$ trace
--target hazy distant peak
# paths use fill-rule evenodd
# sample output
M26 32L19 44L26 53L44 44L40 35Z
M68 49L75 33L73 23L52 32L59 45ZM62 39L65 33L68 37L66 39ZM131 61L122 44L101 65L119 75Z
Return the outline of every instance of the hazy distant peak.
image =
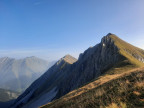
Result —
M4 57L0 58L1 59L13 59L8 57L7 57Z
M8 62L14 60L14 58L5 57L1 57L3 58L0 58L0 63Z
M26 57L26 59L37 59L39 57L31 56L30 57Z
M2 57L2 59L6 59L10 57Z
M29 58L38 58L34 56L29 56L31 57L26 57Z
M34 56L30 56L30 57L23 58L27 61L27 60L30 61L28 60L32 61L30 60L39 61L39 60L42 61L40 60L47 62L49 61L45 60L44 60L38 57Z

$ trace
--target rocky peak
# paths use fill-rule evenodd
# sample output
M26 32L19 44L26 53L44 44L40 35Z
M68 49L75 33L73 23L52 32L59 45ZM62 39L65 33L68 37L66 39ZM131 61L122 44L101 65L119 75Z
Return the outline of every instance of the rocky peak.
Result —
M25 99L29 100L25 102L28 106L30 103L33 108L33 104L37 104L40 100L39 104L44 96L48 93L52 94L51 92L56 91L56 92L52 93L54 94L51 98L51 95L47 96L49 98L53 100L46 100L47 103L51 101L59 98L72 90L73 90L97 78L112 69L116 70L118 69L126 66L126 68L130 66L134 66L140 62L138 61L144 61L144 55L143 51L133 46L122 40L115 35L111 33L108 34L102 38L101 43L98 44L93 47L88 48L83 54L80 54L80 56L77 62L75 58L70 55L67 55L62 58L51 68L40 78L40 81L34 82L36 86L35 89L33 89L34 87L32 86L26 91L30 90L35 90L34 91L34 94L25 92L15 103L17 103L17 106L23 104L24 99ZM32 98L28 98L32 96L36 96ZM37 97L37 94L41 94L39 95ZM75 64L72 63L76 62ZM40 98L39 99L39 100L36 99ZM33 102L33 103L30 102L34 101ZM54 89L56 88L57 90Z
M31 57L27 57L24 59L38 59L40 58L33 56L29 56Z
M77 61L77 59L68 54L64 56L63 59L65 61L71 64L72 64Z
M0 59L0 63L3 63L6 62L4 63L9 62L14 60L14 58L4 57L3 57L1 58Z
M110 44L114 43L113 37L117 37L113 34L111 33L108 33L107 35L102 38L101 42L102 46L105 46L106 44Z
M68 54L66 55L60 59L57 63L57 65L63 62L65 62L69 64L72 64L77 61L77 59Z
M82 59L84 59L88 57L92 54L98 49L104 50L109 48L113 47L117 48L116 47L114 44L114 40L115 42L114 37L116 38L117 36L111 33L108 33L107 35L102 38L100 43L92 47L89 47L85 52L80 54L79 56L79 60Z
M3 57L1 58L0 59L3 60L13 59L14 58L7 57Z

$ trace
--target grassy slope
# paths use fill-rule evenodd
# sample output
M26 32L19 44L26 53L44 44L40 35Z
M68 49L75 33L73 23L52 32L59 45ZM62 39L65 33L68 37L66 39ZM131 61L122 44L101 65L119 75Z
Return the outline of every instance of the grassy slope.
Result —
M116 36L114 35L110 35L115 44L119 49L119 53L125 57L127 58L123 61L117 64L106 72L104 75L95 80L93 80L93 82L82 87L69 93L61 98L43 107L56 108L78 107L82 108L95 107L106 107L106 106L110 108L114 107L118 107L120 105L124 107L127 106L127 107L138 106L144 105L143 100L140 100L141 95L143 99L144 88L142 87L134 86L133 88L133 84L141 85L143 84L144 86L144 82L143 79L140 79L141 82L140 82L134 78L138 79L142 77L136 76L139 75L139 71L144 77L144 73L142 70L144 69L137 70L137 68L140 68L144 66L144 64L136 59L134 56L137 55L141 55L139 56L144 57L144 51L120 39ZM131 100L130 98L133 98L133 94L134 91L139 92L140 96L140 97L138 97L134 96L136 98ZM139 105L135 105L135 100L138 104ZM124 97L123 93L124 94L128 97ZM129 75L125 75L126 72ZM119 92L122 90L123 88L123 92ZM133 81L135 82L131 82L131 80ZM118 94L118 96L115 95ZM126 83L129 82L131 83Z
M143 63L139 61L135 58L132 56L137 55L139 55L144 58L144 50L143 50L132 45L122 40L116 36L114 35L109 36L113 39L115 44L119 49L120 54L121 54L128 59L131 64L138 66L143 66Z
M144 68L138 68L130 71L124 72L126 73L111 75L105 75L98 78L98 79L91 83L87 84L87 85L73 91L64 96L59 99L52 102L46 105L42 106L42 108L107 108L120 108L120 107L124 108L128 107L129 108L143 108L144 106Z
M111 67L108 71L107 69L106 74L116 74L120 73L136 68L143 67L144 65L143 63L138 60L133 56L138 55L139 55L144 58L144 50L143 50L132 45L122 40L116 36L114 35L110 35L110 37L114 42L114 43L119 49L119 53L126 58L126 59L120 62L113 67Z

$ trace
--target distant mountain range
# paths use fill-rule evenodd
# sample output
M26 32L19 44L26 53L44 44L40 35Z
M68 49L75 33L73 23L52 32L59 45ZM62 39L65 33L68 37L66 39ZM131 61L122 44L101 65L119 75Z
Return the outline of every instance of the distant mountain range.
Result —
M23 94L19 96L11 107L12 108L36 108L46 104L54 100L58 99L71 91L83 86L100 78L103 76L108 75L118 75L126 72L133 69L143 67L144 65L144 50L143 50L132 45L122 40L115 35L110 33L109 34L103 37L100 43L96 45L93 47L88 48L84 53L80 54L80 55L77 61L73 56L67 55L54 64L49 70L45 72L42 76L32 83L32 85L28 88L27 88ZM44 106L42 107L47 107L49 108L49 105L53 108L68 108L72 106L71 108L76 108L77 106L74 106L75 102L79 102L76 97L70 104L67 100L68 96L64 102L62 101L54 101L54 103ZM84 107L85 108L90 107L90 108L94 108L93 104L87 103ZM83 104L85 102L85 104L88 100L87 101L86 99L82 101L83 103L79 103L79 105ZM92 98L93 94L89 95L86 96ZM95 102L93 101L89 101L90 103ZM102 106L106 105L105 104L104 102ZM105 97L102 97L107 99L106 95ZM97 83L96 84L96 85L100 83L101 82ZM105 78L101 80L105 80ZM84 97L80 97L78 98L82 98ZM83 108L83 107L79 106L79 107ZM89 87L85 88L86 89ZM80 90L82 89L77 89Z
M0 58L0 88L11 90L18 92L22 92L35 80L41 75L50 67L55 63L53 62L48 62L48 61L32 56L34 57L29 57L22 59L17 59L6 57Z

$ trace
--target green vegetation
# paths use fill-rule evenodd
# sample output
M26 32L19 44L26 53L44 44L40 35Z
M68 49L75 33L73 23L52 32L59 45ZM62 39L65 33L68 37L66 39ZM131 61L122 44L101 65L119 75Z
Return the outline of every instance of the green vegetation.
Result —
M138 55L144 58L144 50L143 50L132 45L122 40L116 36L114 35L109 36L111 37L114 42L114 43L119 49L119 53L128 59L128 62L137 66L143 66L143 63L141 62L137 59L136 58L137 54Z

